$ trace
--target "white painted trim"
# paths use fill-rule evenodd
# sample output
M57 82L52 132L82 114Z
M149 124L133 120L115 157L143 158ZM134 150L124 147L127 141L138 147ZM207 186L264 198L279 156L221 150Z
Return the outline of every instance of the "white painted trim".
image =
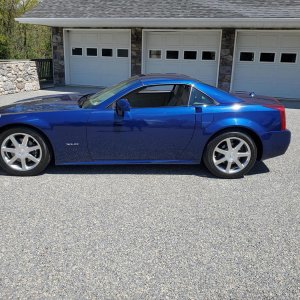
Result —
M110 32L127 32L129 35L129 54L128 61L129 59L128 70L128 76L131 77L131 29L86 29L68 28L64 28L63 31L64 54L65 72L65 84L69 85L70 83L70 64L71 50L69 40L69 32L72 31L84 31L88 32L92 31L103 32L103 31ZM102 57L102 53L100 53L102 48L97 47L98 51L98 56L96 57ZM113 52L116 51L117 48L113 48ZM84 57L84 51L82 56L79 57ZM117 52L115 56L117 59ZM84 47L81 48L85 49ZM66 50L69 49L70 51Z
M221 55L222 44L223 34L223 30L220 30L220 41L219 48L218 59L217 74L216 83L215 85L218 89L219 85L219 79L220 71ZM201 60L202 58L202 52L201 54Z
M129 37L129 46L128 50L129 48L128 58L129 64L129 68L128 73L130 78L132 76L131 73L131 33L132 33L131 29L128 29Z
M234 41L233 56L232 66L231 75L230 88L229 92L232 92L234 76L235 71L236 55L236 46L237 42L238 30L235 30L235 37Z
M300 32L300 29L260 29L256 28L258 29L236 29L236 32Z
M70 84L70 52L66 49L70 49L69 42L69 31L64 29L63 32L63 40L64 54L65 78L65 83L66 85ZM68 52L68 56L67 54Z
M54 65L53 60L54 56L53 43L53 32L51 28L51 46L52 62L52 77L53 75L52 79L53 78L52 82L54 85Z
M145 60L146 58L144 57L147 57L147 52L145 56L144 54L144 49L147 48L146 43L144 37L144 30L142 30L142 42L141 57L141 74L144 74L145 72Z
M21 23L44 25L58 27L135 27L141 27L166 28L170 27L177 28L183 28L187 27L192 28L203 27L218 28L222 27L227 28L300 28L300 18L16 18L15 20Z
M101 32L111 31L122 32L128 32L132 30L129 28L81 28L71 27L67 27L63 29L65 30L74 31L81 31L88 32L92 31Z

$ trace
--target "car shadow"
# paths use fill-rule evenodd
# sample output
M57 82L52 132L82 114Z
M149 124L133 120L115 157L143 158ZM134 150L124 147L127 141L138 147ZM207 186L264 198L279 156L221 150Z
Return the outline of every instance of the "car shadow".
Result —
M102 174L106 174L110 175L112 174L153 175L186 175L202 177L207 178L215 178L202 164L200 165L102 165L80 166L55 166L51 165L46 169L45 174L61 175L65 174L70 175L83 175ZM268 167L262 162L257 162L251 171L246 175L249 176L259 174L268 173L269 171ZM0 176L4 176L6 175L4 171L0 170Z
M96 165L92 166L51 166L45 173L52 174L101 174L105 174L112 175L110 174L143 175L191 175L203 177L213 177L206 169L204 166L194 165Z
M251 172L248 172L247 176L255 175L260 174L269 173L270 171L266 164L262 161L258 161L250 171Z

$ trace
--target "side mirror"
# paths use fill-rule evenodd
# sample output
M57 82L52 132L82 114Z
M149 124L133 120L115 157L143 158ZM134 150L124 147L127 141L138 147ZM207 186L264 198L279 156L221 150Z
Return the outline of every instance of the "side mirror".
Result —
M130 105L127 99L119 99L116 103L116 111L117 115L123 117L125 112L128 111L130 111Z

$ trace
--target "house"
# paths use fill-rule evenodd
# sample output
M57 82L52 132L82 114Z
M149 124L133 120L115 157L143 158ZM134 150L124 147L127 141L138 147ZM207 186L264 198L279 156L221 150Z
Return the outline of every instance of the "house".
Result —
M22 23L40 24L52 27L54 75L55 84L102 86L109 86L138 73L181 73L189 75L209 84L217 86L225 90L238 91L254 91L255 93L288 98L300 98L300 0L265 1L257 0L248 1L236 0L166 0L162 1L152 0L85 0L44 0L35 8L16 20Z

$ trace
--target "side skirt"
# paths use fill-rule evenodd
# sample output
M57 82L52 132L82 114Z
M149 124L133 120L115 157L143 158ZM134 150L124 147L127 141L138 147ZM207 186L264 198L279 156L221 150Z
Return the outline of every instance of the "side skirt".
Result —
M142 160L97 160L97 161L77 162L60 162L55 165L115 165L144 164L200 164L200 161L192 160Z

